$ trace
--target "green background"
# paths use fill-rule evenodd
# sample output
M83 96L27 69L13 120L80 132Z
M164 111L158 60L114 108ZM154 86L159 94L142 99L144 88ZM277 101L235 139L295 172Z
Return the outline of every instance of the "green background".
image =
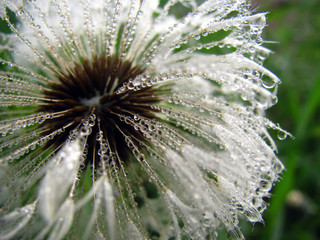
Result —
M267 12L267 25L263 36L265 40L270 40L278 42L263 44L275 52L265 61L265 66L277 75L282 81L278 94L279 102L268 111L268 117L293 134L296 139L277 140L279 157L286 166L286 170L283 175L283 179L272 190L272 197L270 201L270 205L264 214L265 224L244 224L242 228L247 239L278 240L313 240L320 239L320 117L320 0L261 0L253 2L253 7L258 12Z

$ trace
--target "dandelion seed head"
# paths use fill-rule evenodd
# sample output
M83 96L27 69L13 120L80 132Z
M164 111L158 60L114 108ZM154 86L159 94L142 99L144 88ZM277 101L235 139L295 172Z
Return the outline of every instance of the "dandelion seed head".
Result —
M238 226L241 215L251 222L263 222L262 214L266 207L265 199L269 197L272 185L277 181L284 167L274 153L278 150L268 131L278 131L279 140L291 135L265 117L264 112L277 102L278 78L262 65L270 51L263 47L261 33L266 24L265 13L252 13L249 4L243 0L172 1L108 0L84 0L20 1L0 2L0 16L10 29L10 34L1 34L0 64L0 180L1 184L0 211L0 234L3 239L23 238L30 239L185 239L217 239L219 229L224 229L234 239L244 238Z

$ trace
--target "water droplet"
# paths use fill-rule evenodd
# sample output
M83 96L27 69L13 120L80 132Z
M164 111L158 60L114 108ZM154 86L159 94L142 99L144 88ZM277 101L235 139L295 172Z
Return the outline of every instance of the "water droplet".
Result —
M283 131L279 131L277 134L277 136L279 140L283 140L287 138L288 135L287 132Z
M262 83L263 87L267 88L268 89L274 88L275 87L277 83L271 78L265 75L262 77Z
M260 222L262 220L261 215L259 212L252 210L253 211L248 211L246 214L248 220L252 222Z
M272 98L272 103L273 105L277 103L278 102L278 98L275 94Z
M134 85L130 80L127 85L127 88L130 90L134 89Z
M134 116L134 120L136 121L140 120L140 116L141 115L137 114L135 115Z
M280 162L279 163L277 159L272 166L272 169L277 173L279 173L283 171L283 166Z
M259 184L260 188L261 188L266 191L270 191L271 187L272 187L272 183L271 182L266 180L262 180L262 182L261 180Z
M23 9L22 10L21 8L17 10L16 14L20 16L23 15L24 12Z
M244 101L248 101L249 99L249 97L247 95L243 94L242 93L241 97Z
M205 37L208 36L208 32L204 32L201 34Z

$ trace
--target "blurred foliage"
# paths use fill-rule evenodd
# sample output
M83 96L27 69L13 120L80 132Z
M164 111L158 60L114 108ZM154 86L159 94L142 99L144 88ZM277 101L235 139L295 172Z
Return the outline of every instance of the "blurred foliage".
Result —
M274 41L278 43L265 43L264 45L275 52L265 61L265 66L276 74L282 81L278 93L279 103L267 112L270 119L281 124L283 128L289 131L295 136L294 140L277 141L279 156L285 165L287 170L283 173L283 178L273 189L269 207L264 214L265 224L244 225L246 239L279 240L313 240L320 239L320 114L320 0L261 0L253 2L253 6L260 12L268 11L267 18L268 25L264 32L264 39Z

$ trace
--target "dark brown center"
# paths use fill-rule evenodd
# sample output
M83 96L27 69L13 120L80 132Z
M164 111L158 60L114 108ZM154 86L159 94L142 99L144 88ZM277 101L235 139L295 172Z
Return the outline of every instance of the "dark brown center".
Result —
M121 93L117 92L129 79L135 79L138 75L143 74L144 70L138 66L133 66L129 61L122 61L116 57L94 57L91 61L84 59L82 63L76 64L72 69L68 69L67 74L60 73L57 77L60 81L49 85L50 89L44 91L45 98L49 100L39 110L40 112L59 113L57 116L44 122L45 135L53 132L59 129L63 129L62 134L55 136L48 144L48 146L61 147L70 135L70 131L80 126L86 117L94 113L96 117L96 123L93 127L90 135L87 140L88 150L87 162L88 163L93 161L98 167L100 159L98 155L99 143L96 139L97 134L102 130L104 139L108 142L111 152L117 153L121 159L126 159L130 153L125 140L125 136L133 137L131 139L142 140L143 136L132 124L124 122L121 116L128 116L132 118L136 114L149 119L154 117L152 110L149 106L154 103L159 101L155 95L155 90L150 87L145 87L139 90L133 91L125 91Z

